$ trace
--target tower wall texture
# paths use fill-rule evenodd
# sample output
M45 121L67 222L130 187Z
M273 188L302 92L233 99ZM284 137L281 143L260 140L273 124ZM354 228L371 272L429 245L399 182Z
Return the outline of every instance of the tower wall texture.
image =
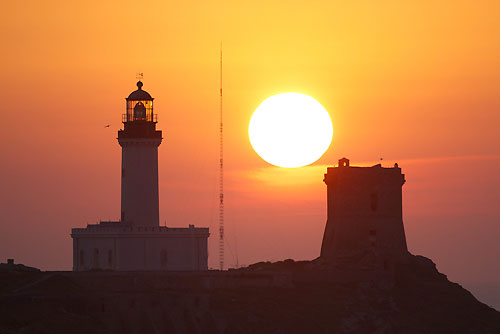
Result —
M149 139L119 139L119 142L122 147L122 167L121 190L121 220L131 225L138 226L159 226L159 205L158 182L158 147L162 139L147 138Z
M392 168L383 168L380 164L372 167L350 167L348 159L341 159L338 167L328 168L324 180L327 185L327 196L328 216L321 249L321 258L332 261L341 258L361 255L368 252L377 254L385 260L391 261L407 255L407 248L402 216L402 186L405 180L400 168L396 165Z

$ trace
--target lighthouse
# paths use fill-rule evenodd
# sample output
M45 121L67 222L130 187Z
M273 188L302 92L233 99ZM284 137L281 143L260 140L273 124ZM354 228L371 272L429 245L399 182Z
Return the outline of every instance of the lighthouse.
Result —
M209 229L205 227L196 227L191 224L187 227L171 227L159 225L158 155L158 148L162 141L162 131L156 130L157 116L153 109L153 97L143 89L143 83L139 81L136 89L126 99L126 112L122 115L123 129L118 131L118 142L122 149L121 188L121 215L118 221L101 221L95 224L89 224L84 228L73 228L71 234L73 241L73 271L101 270L128 271L196 271L208 269L208 245Z
M156 130L157 118L153 108L153 99L150 94L142 89L143 83L138 80L136 89L126 99L126 113L122 115L124 129L118 131L118 141L122 149L121 190L121 221L127 225L140 226L159 226L159 203L158 180L158 148L162 141L162 131Z

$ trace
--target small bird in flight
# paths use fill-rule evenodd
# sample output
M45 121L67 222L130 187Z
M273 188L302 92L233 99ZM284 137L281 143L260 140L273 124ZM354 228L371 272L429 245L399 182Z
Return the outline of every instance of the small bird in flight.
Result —
M109 128L110 126L110 124L108 124L104 126L106 127L104 128Z

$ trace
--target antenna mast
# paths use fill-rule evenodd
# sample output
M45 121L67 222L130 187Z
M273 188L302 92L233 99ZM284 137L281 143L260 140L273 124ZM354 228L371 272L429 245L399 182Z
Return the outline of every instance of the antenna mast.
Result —
M224 270L224 209L223 178L223 106L222 83L222 41L220 47L220 124L219 128L220 142L219 141L220 146L219 157L220 157L219 164L219 182L220 180L219 188L220 192L219 193L219 258L220 270Z

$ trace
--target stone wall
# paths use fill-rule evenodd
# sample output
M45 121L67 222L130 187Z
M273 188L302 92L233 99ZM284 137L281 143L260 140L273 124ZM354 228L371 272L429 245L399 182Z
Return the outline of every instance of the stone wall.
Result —
M378 255L391 260L407 254L407 249L402 217L402 186L405 180L400 168L396 165L392 168L383 168L380 164L372 167L354 167L350 166L347 159L341 159L338 167L328 168L324 181L327 185L328 217L322 244L321 255L323 259L333 260L338 257L355 256L361 253L374 252Z

